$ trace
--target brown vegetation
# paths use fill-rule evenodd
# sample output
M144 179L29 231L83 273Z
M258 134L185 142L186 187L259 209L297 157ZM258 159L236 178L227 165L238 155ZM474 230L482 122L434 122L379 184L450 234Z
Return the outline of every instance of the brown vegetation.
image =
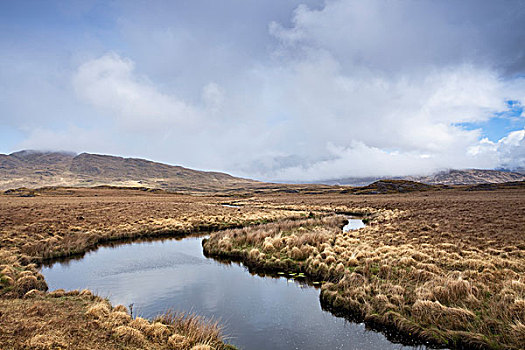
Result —
M521 348L525 338L525 243L523 225L525 214L525 191L520 183L514 186L468 191L469 187L385 195L354 195L332 188L325 191L318 187L298 193L293 187L259 193L244 192L240 195L195 196L171 194L160 191L103 188L91 189L57 188L32 191L33 197L0 194L0 342L7 348L145 348L220 348L218 328L193 316L166 315L155 320L131 319L124 307L112 307L105 301L86 291L42 293L47 287L36 266L45 259L78 254L106 241L165 235L182 235L193 231L237 228L214 233L205 245L206 253L243 261L254 268L301 273L323 283L321 297L324 305L348 316L361 317L370 324L393 328L410 336L452 347ZM341 228L346 219L336 214L363 214L370 225L360 230L343 233ZM240 207L225 207L226 202Z
M227 349L232 348L223 343L220 329L216 323L205 321L195 316L178 314L162 316L152 322L139 318L133 319L122 305L112 308L107 301L88 292L80 293L76 291L69 292L60 291L46 294L36 292L21 299L0 299L0 323L2 327L0 334L2 349L97 349L198 349L206 345L210 349Z
M9 195L0 195L0 299L3 305L11 304L29 308L37 300L45 304L49 311L57 301L48 294L41 295L47 288L44 278L38 271L38 264L47 259L80 254L103 242L134 238L168 235L172 236L183 235L196 231L221 229L262 223L283 218L298 218L308 213L294 210L262 209L249 205L237 208L222 206L224 198L198 197L145 191L107 188L87 189L58 188L35 191L40 195L33 197L21 197ZM92 305L96 300L77 297L72 304L60 304L56 307L70 307L81 305L100 324L110 323L111 327L101 328L102 335L111 333L115 342L127 347L146 348L154 339L157 349L161 337L167 348L184 349L196 346L211 346L218 349L219 330L215 324L205 322L197 317L165 316L151 324L157 328L145 328L139 332L131 324L131 318L121 310L117 312L106 312L110 306ZM16 325L37 323L31 313L22 317L17 308L0 308L0 344L9 344L13 348L23 348L27 346L35 348L58 348L66 335L41 336L43 331L39 325L32 327L33 333L8 332L8 320L20 318ZM178 331L162 331L162 324ZM70 331L78 325L60 325ZM84 317L78 317L75 322L87 322ZM65 296L63 292L54 292L53 296ZM68 311L60 310L66 320ZM80 333L72 344L78 344ZM39 299L24 299L35 296ZM56 339L49 343L46 339Z
M366 212L370 214L368 227L343 234L344 217L338 216L273 223L262 226L224 231L213 234L204 246L206 254L242 260L253 269L302 273L314 280L323 281L321 296L323 304L337 312L362 319L372 325L392 328L408 336L452 347L493 348L522 349L524 344L525 292L525 234L523 225L525 216L525 192L521 189L503 191L475 192L447 191L401 195L356 197L327 195L297 198L279 196L251 199L269 207L312 209L327 209L327 204L336 212Z

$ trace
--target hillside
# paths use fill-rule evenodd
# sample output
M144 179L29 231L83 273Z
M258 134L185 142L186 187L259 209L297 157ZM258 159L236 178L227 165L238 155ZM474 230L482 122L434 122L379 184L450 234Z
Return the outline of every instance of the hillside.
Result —
M388 194L397 193L420 192L427 191L436 189L436 186L434 186L417 182L404 180L380 180L366 186L353 188L348 192L355 194Z
M466 169L468 170L452 170L440 172L429 176L419 177L405 177L405 179L429 184L457 185L462 184L472 184L495 183L501 183L519 181L525 180L525 175L517 172L504 171L498 170Z
M145 187L175 191L208 192L229 190L235 192L242 190L281 192L301 192L309 194L338 191L340 186L331 187L335 185L357 186L361 188L350 189L346 187L343 191L356 194L369 194L428 190L427 185L465 185L492 184L521 181L525 181L525 173L497 170L450 170L423 177L409 176L390 179L384 178L351 178L323 181L322 185L302 184L272 184L234 177L225 173L200 171L141 159L84 153L78 154L63 152L25 151L14 152L8 155L0 154L0 191L22 187L35 188L50 186L61 186L90 187L103 185L131 187Z
M177 166L173 166L141 159L130 158L84 153L77 155L72 153L58 152L20 151L8 155L0 154L0 190L22 187L36 188L46 186L92 186L101 185L124 186L138 186L176 190L218 190L226 188L233 188L257 183L256 181L238 178L224 173L199 171Z
M412 181L432 185L468 185L483 184L513 182L525 180L525 172L522 170L512 172L503 170L466 169L467 170L451 170L443 171L427 176L411 176L387 178L377 177L349 178L345 178L322 181L318 182L329 185L338 185L365 186L379 180L384 180L388 179Z

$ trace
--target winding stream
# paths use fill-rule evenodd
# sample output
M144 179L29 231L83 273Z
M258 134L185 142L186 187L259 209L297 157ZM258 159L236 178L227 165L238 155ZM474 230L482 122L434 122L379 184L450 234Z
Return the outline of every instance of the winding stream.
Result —
M118 245L113 247L101 247L76 260L58 262L42 267L42 272L51 290L62 288L67 290L87 288L101 296L108 297L113 304L134 305L134 315L150 318L169 309L194 313L219 320L224 326L229 342L243 349L416 349L391 342L382 333L367 330L363 324L355 324L321 309L319 298L319 289L285 277L266 277L250 274L246 268L238 264L226 264L204 257L202 250L202 236L179 239L167 239Z

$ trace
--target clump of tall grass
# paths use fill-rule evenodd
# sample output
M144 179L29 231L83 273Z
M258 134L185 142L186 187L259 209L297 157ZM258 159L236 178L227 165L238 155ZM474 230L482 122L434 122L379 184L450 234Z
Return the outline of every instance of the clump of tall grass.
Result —
M127 313L127 309L121 305L112 308L108 301L98 298L96 302L87 309L86 315L94 318L101 328L105 329L122 342L138 346L148 343L158 344L176 349L190 349L196 346L207 346L219 350L228 348L225 344L221 326L216 321L204 319L203 317L192 314L180 313L168 311L167 313L158 316L152 321L138 317L134 319Z
M146 339L144 335L140 331L128 326L117 326L113 331L114 336L118 338L122 341L126 343L130 343L136 345L141 345L145 343Z
M193 346L198 345L207 345L219 350L224 347L223 338L223 330L219 323L216 321L204 319L203 317L194 314L180 313L170 311L157 317L154 321L173 328L175 334L181 335L185 337L187 343Z
M63 337L58 334L37 334L28 340L27 344L26 344L29 348L39 350L49 350L54 349L67 348L68 345Z
M110 305L106 302L99 302L89 307L86 313L87 314L97 319L103 319L108 316L111 310L110 309Z
M441 329L462 330L469 330L473 321L475 320L476 316L472 311L457 307L449 307L442 305L439 301L421 300L417 300L412 307L412 316L421 324L427 326L435 325Z

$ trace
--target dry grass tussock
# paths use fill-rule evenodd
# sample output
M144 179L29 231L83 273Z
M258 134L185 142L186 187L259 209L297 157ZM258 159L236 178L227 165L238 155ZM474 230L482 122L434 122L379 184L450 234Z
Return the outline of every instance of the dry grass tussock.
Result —
M359 230L343 233L341 229L345 219L339 216L273 223L263 226L215 232L204 245L206 254L241 260L255 270L301 272L312 279L322 281L321 300L326 307L363 319L371 324L393 328L406 335L450 347L523 349L525 342L525 234L523 227L525 196L514 194L491 197L486 194L469 194L457 193L447 198L438 193L435 199L420 196L417 201L412 196L406 196L406 202L398 201L394 206L380 198L368 210L372 215L368 226ZM316 208L318 203L304 203L303 208ZM294 206L286 203L287 198L280 198L282 207ZM332 196L333 206L338 204Z
M223 339L222 330L218 323L211 320L207 320L199 316L191 314L177 313L169 312L159 316L151 322L142 318L132 319L127 313L122 311L110 310L108 303L101 302L92 306L86 313L92 316L99 321L99 326L112 333L113 337L126 344L133 344L139 346L144 347L149 343L154 344L156 348L175 349L179 349L183 350L196 348L221 349L229 349L230 347L224 344Z
M178 313L172 312L168 312L155 318L155 323L165 325L174 331L166 335L168 339L173 339L173 334L182 335L185 337L184 343L188 343L192 349L196 347L200 349L206 347L216 349L224 348L222 332L223 332L222 328L217 321L209 320L197 315L193 314Z

